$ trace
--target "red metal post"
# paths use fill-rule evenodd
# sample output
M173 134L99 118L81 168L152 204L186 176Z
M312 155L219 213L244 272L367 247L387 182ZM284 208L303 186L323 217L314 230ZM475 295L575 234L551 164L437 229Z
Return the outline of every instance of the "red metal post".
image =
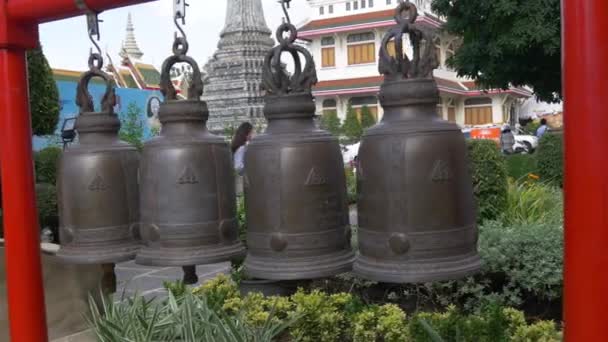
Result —
M34 181L31 122L28 94L27 70L25 53L26 49L35 47L38 42L38 23L85 13L83 3L89 9L100 12L107 9L151 1L154 0L0 0L0 158L2 186L8 300L11 340L19 342L48 342L43 287Z
M15 49L0 49L0 90L0 154L1 158L3 209L6 245L5 253L11 341L48 341L47 336L39 241L39 232L35 199L34 178L32 156L32 139L27 88L25 50L21 48Z
M563 81L565 100L565 272L564 307L565 341L603 341L608 339L606 329L606 312L608 306L608 112L605 101L608 95L608 21L606 17L608 10L608 0L562 0L563 44Z

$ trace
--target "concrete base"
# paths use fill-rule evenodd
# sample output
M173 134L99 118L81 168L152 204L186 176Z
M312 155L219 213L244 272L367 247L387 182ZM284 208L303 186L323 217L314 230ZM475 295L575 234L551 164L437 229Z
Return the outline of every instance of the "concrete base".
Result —
M90 293L96 295L100 293L100 287L103 273L100 265L68 265L59 261L55 256L59 246L50 244L42 244L42 260L47 320L50 341L95 341L90 334L81 333L87 329L85 316L88 312L88 297ZM6 278L4 250L4 241L0 239L0 342L9 342L9 337L7 303L6 286Z

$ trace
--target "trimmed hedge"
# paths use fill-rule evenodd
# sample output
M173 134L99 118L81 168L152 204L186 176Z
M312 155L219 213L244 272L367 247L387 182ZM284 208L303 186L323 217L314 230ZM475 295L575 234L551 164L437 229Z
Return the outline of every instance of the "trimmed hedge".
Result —
M58 166L59 160L62 154L62 149L58 147L48 147L34 154L35 165L36 179L36 183L56 184Z
M478 222L482 223L487 220L494 220L500 217L506 208L507 204L507 194L508 188L506 163L496 143L490 140L469 140L468 144L469 160L474 189L474 193L476 202Z
M563 184L563 133L550 133L544 135L539 142L538 157L538 168L542 181L550 182L561 187Z
M538 174L537 160L535 155L525 154L514 154L506 157L507 172L509 177L517 180L521 180L529 176L529 174Z

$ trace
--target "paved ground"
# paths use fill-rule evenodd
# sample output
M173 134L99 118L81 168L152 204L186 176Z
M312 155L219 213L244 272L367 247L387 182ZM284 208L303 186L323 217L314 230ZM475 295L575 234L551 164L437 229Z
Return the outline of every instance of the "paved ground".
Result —
M181 268L171 267L154 267L137 265L132 261L116 265L117 285L117 292L115 298L119 299L124 295L128 297L137 293L146 297L146 298L161 297L165 295L164 282L173 282L182 279L183 274ZM230 262L225 263L197 266L197 273L199 277L199 284L211 279L221 273L228 274L230 271Z

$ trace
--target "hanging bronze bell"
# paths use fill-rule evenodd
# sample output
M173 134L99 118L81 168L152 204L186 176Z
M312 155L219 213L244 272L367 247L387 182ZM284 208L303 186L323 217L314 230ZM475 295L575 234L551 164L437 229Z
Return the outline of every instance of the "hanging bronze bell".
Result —
M141 244L137 240L138 231L139 209L137 176L139 160L139 154L136 148L119 139L120 120L113 110L116 100L112 79L105 73L101 71L102 59L98 54L93 54L89 61L90 71L84 73L78 84L76 101L80 109L80 114L76 121L75 128L78 134L79 142L66 149L61 158L58 173L58 200L60 223L60 238L61 248L56 256L68 262L83 264L109 264L133 259ZM91 96L87 88L90 81L94 76L105 80L107 87L101 105L101 112L95 112Z
M360 253L354 265L354 272L361 277L381 282L410 283L457 279L474 273L480 269L481 263L477 251L478 231L476 225L472 181L468 168L466 147L464 137L457 125L443 120L436 115L436 106L441 98L432 71L438 66L431 33L414 23L418 12L414 5L407 1L400 3L396 11L397 26L389 31L382 41L379 70L386 77L380 91L380 101L385 111L382 121L365 132L359 151L360 168L357 173L359 194L358 212L359 222L358 234ZM413 60L403 55L402 38L407 33L414 48ZM395 42L396 56L389 55L387 46L391 41Z
M174 54L164 62L161 74L161 90L166 100L160 106L159 117L162 127L160 136L153 138L144 145L141 164L140 179L142 237L146 245L138 254L136 260L138 264L158 266L188 266L185 270L193 271L192 265L206 264L224 261L244 254L244 247L238 239L238 224L236 216L235 183L230 150L224 139L209 133L206 124L209 114L206 103L200 100L203 90L201 74L196 62L187 56L188 44L185 38L177 38L173 48ZM189 63L193 68L192 83L188 90L188 100L179 100L170 78L170 70L177 63Z
M315 109L310 87L317 81L314 62L307 50L293 44L297 36L296 28L287 22L278 28L277 39L281 44L269 52L265 60L263 77L266 94L264 111L269 124L265 133L254 138L248 146L245 161L245 191L248 223L247 242L249 250L245 263L245 271L251 277L276 280L310 279L334 275L351 270L354 255L350 247L350 233L344 167L338 140L327 132L317 129L313 121ZM279 59L284 51L294 56L296 71L290 78ZM305 67L302 71L299 53L305 57ZM284 38L283 33L289 33L290 37Z

